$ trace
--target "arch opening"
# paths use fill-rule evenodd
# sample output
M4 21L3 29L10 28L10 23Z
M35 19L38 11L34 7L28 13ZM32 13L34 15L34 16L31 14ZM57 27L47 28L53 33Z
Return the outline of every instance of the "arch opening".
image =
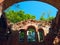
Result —
M38 40L39 42L43 42L44 40L44 33L43 29L38 29Z
M9 7L9 8L4 11L6 14L7 19L14 23L25 20L32 19L38 20L42 20L42 19L41 18L43 15L44 19L43 20L48 20L47 19L49 20L47 21L51 20L56 17L56 15L58 11L58 9L49 4L39 1L21 1L23 2L16 3L13 5ZM16 13L17 13L17 14L16 15ZM22 14L21 15L21 13L22 13ZM12 17L12 15L13 15L13 16ZM17 15L18 15L18 16L17 17ZM29 16L29 17L28 18L28 16ZM23 19L22 20L22 18L23 18Z
M25 41L25 30L23 29L22 28L19 32L19 42L23 42L22 43Z
M34 27L30 26L29 28L28 26L27 33L27 42L31 43L32 42L36 42L36 31L35 33L36 29Z

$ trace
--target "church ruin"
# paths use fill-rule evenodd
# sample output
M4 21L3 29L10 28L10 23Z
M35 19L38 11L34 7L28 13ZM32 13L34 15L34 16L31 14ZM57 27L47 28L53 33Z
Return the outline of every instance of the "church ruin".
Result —
M58 9L58 12L54 20L53 19L51 23L46 22L46 23L45 22L37 21L36 20L27 20L27 21L19 22L15 24L12 24L8 26L7 20L5 16L5 13L3 11L13 4L18 2L25 1L25 0L0 0L0 13L2 13L2 14L0 14L0 27L3 29L0 29L0 30L3 30L1 32L3 32L3 34L2 33L0 33L0 35L2 34L3 35L2 38L0 39L1 41L0 41L0 45L60 45L60 21L59 20L60 20L60 1L59 0L38 0L50 4ZM30 32L31 33L31 32L28 31L30 30L30 28L33 30L32 33L33 33L33 35L31 35L32 37L34 35L36 36L34 38L32 38L32 43L30 42L30 40L29 40L30 38L28 37ZM42 34L41 35L43 35L42 38L38 36L40 34L40 31ZM24 35L23 35L24 38L22 38L22 36L20 34L22 34L23 33ZM9 32L7 34L4 33ZM46 29L46 26L48 29ZM43 23L42 25L41 23ZM11 33L9 31L11 31ZM21 36L21 38L19 36ZM5 38L3 38L4 36ZM49 26L51 26L49 27ZM36 30L34 31L34 30ZM7 35L9 35L7 36ZM3 39L5 39L3 40ZM29 41L27 42L27 41ZM45 23L45 24L44 23ZM46 23L47 23L47 24ZM21 24L21 25L20 25ZM12 25L12 26L11 25ZM10 27L11 26L11 27ZM45 29L46 29L46 30ZM29 33L28 33L29 32ZM27 36L28 35L28 36ZM0 36L1 37L1 36ZM28 39L27 38L28 38ZM41 38L41 39L40 39ZM20 39L20 40L19 40ZM30 43L29 42L30 42Z

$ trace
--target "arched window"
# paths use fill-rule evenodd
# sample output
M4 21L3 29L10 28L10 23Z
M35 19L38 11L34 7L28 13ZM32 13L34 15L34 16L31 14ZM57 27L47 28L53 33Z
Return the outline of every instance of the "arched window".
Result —
M25 33L24 29L21 29L19 32L19 40L20 42L24 42L25 38Z
M36 41L35 37L36 39L35 34L35 28L31 27L30 26L27 30L27 41L30 42L35 42Z
M44 33L43 29L39 29L38 32L38 40L39 42L43 42L44 38Z

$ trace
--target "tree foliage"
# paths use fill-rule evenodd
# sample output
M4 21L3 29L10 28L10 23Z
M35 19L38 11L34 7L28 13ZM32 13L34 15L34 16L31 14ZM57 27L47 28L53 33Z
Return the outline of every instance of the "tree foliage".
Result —
M43 13L40 18L40 20L45 21L51 21L56 17L50 16L49 12L48 14L48 18L43 17L45 16L45 13Z
M45 14L46 13L43 13L40 18L40 20L46 21L45 20L47 19L44 18Z
M31 19L35 19L36 17L30 14L25 14L24 11L20 10L21 11L17 11L9 10L11 11L5 12L7 19L14 23L25 20Z

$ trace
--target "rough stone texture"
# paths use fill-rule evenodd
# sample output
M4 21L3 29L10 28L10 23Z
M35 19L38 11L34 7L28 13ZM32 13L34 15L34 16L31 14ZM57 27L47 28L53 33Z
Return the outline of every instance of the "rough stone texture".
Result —
M35 27L35 30L36 30L37 34L36 35L38 34L38 30L41 29L44 31L43 33L44 33L44 41L45 41L45 45L53 45L54 44L54 45L59 45L59 42L60 42L60 31L57 33L54 34L54 32L53 32L54 30L51 31L51 29L48 29L51 28L51 23L44 21L31 20L31 19L30 20L21 21L21 22L19 22L12 25L11 29L12 31L15 31L15 32L18 31L17 33L15 33L15 35L18 34L21 29L24 29L26 31L28 30L28 28L32 26L32 27ZM14 44L14 42L17 42L17 40L16 41L14 41L15 39L13 40L13 44ZM57 35L55 38L55 34ZM18 37L16 37L18 39ZM16 45L19 44L18 43ZM44 42L43 45L44 45ZM38 44L39 45L39 43ZM9 24L9 23L8 23ZM50 31L51 31L51 32ZM41 44L41 43L40 43Z
M56 27L58 26L59 28L60 23L59 19L60 21L60 0L41 0L39 1L45 2L49 4L50 4L58 9L58 13L56 17L55 22L56 25L53 27L57 26ZM7 9L7 8L15 3L20 2L25 0L4 0L3 5L3 10ZM54 28L54 30L55 30L55 29Z
M60 24L60 20L59 22L60 18L60 0L41 0L39 1L45 2L49 4L50 4L58 9L58 13L55 20L56 20L55 23L56 25L54 26L59 26ZM7 9L7 8L15 3L20 2L25 0L4 0L3 3L3 10Z
M49 30L49 33L44 38L45 38L44 40L46 41L43 43L43 45L53 45L53 43L55 39L58 39L59 40L60 39L60 32L59 29L60 29L60 21L59 20L60 20L60 0L39 0L48 3L52 5L58 9L58 13L55 19L52 21L51 28L52 30ZM13 4L24 0L0 0L0 4L2 4L0 6L2 5L3 6L3 10L7 9L10 6ZM11 45L20 45L18 44L18 32L16 32L11 35L14 35L12 36L12 40L10 42L7 42L7 43L10 43ZM36 24L37 22L35 22L35 24L33 24L34 22L31 22L32 24L29 23L28 25L34 25L36 28L38 25L36 26ZM4 41L0 45L7 45L4 43ZM23 23L21 27L23 27L23 24L25 25L25 23L24 22L22 22ZM17 26L19 23L15 24ZM26 30L28 26L26 27ZM38 44L41 44L41 43L38 43ZM20 25L18 27L20 27ZM47 33L48 31L46 31ZM24 44L26 44L26 42ZM58 44L59 45L60 43ZM37 28L36 29L37 30ZM59 37L57 38L57 37ZM29 21L28 22L29 22ZM27 22L26 23L27 23ZM13 26L14 27L14 26ZM44 26L43 26L44 27ZM46 27L46 26L45 26ZM16 38L15 37L16 37ZM26 37L25 37L26 38ZM26 41L26 40L25 40ZM12 42L11 42L12 41ZM58 42L58 41L57 41ZM44 43L45 43L45 44ZM8 45L8 44L7 44ZM33 44L32 45L33 45Z
M60 5L59 7L60 3L60 0L39 0L47 3L48 3L54 6L59 9L60 9ZM25 0L5 0L4 3L4 7L5 9L12 5L12 4L23 1Z
M41 29L39 28L43 29L45 37L47 34L48 32L49 34L49 29L51 25L49 24L52 24L46 21L41 21L33 20L29 19L31 20L22 21L15 24L14 23L11 29L14 31L18 30L16 31L18 31L22 29L23 29L27 30L29 26L31 26L35 27L37 33L38 29Z

